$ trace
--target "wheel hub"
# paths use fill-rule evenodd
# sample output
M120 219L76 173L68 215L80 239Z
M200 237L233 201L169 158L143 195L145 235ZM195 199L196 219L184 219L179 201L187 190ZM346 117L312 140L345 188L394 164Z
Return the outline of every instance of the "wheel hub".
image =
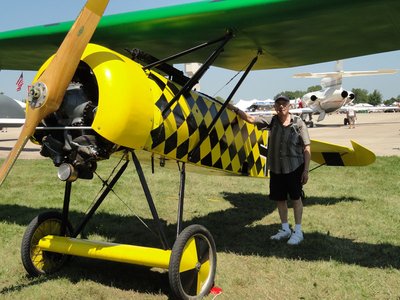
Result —
M196 271L199 272L201 267L201 263L199 262L197 262L195 266Z

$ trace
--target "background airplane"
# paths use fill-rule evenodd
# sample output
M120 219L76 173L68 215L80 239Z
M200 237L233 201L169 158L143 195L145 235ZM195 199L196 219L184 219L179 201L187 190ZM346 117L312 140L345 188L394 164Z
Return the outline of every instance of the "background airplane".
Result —
M13 99L3 94L0 94L0 129L11 127L19 127L23 125L25 121L25 103Z
M312 118L312 114L319 114L317 121L321 121L325 118L326 114L334 112L341 108L345 105L350 103L355 99L355 95L352 91L343 89L342 84L342 78L345 77L368 76L381 75L388 75L397 73L397 70L385 70L363 71L343 71L343 62L339 59L336 63L334 72L316 73L299 73L292 76L295 78L321 78L321 84L322 89L318 91L308 93L303 96L301 100L301 107L293 109L290 112L309 116L309 120L306 122L311 126L313 126Z

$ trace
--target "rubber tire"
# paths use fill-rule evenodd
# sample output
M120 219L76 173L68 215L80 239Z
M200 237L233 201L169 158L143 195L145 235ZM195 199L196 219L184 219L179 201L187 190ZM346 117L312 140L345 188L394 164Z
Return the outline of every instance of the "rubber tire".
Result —
M37 276L45 274L51 274L57 271L62 267L69 256L61 254L48 252L40 250L37 246L38 243L41 238L47 235L60 235L61 231L62 217L61 213L53 211L49 211L41 214L34 218L27 227L22 239L21 250L21 257L25 270L32 276ZM73 231L71 224L68 221L65 236L70 236Z
M203 226L196 224L186 227L181 233L176 240L173 246L169 266L169 278L170 286L174 296L178 299L200 299L209 294L210 291L214 284L214 280L216 271L216 248L214 240L210 232ZM196 247L197 262L193 264L193 268L183 272L180 272L182 258L189 245L193 246L192 241ZM208 274L206 274L205 280L197 286L199 278L198 274L201 272L207 272L207 261L208 263Z

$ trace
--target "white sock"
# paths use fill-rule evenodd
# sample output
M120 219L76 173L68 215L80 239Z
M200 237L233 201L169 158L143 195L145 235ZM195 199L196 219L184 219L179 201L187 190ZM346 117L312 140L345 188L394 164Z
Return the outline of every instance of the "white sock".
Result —
M289 224L290 223L282 223L282 229L285 231L290 231Z
M297 232L301 232L302 231L302 227L301 224L295 224L295 228L294 231Z

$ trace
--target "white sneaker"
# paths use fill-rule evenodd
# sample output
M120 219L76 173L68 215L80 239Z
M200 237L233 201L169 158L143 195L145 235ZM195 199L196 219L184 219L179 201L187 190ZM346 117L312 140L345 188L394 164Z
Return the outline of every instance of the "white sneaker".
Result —
M291 231L285 230L280 229L277 234L274 235L270 237L271 240L275 240L277 241L285 239L289 239L291 236Z
M299 232L293 232L293 233L290 237L290 238L287 243L287 244L292 245L297 245L301 243L304 239L303 234L300 230Z

